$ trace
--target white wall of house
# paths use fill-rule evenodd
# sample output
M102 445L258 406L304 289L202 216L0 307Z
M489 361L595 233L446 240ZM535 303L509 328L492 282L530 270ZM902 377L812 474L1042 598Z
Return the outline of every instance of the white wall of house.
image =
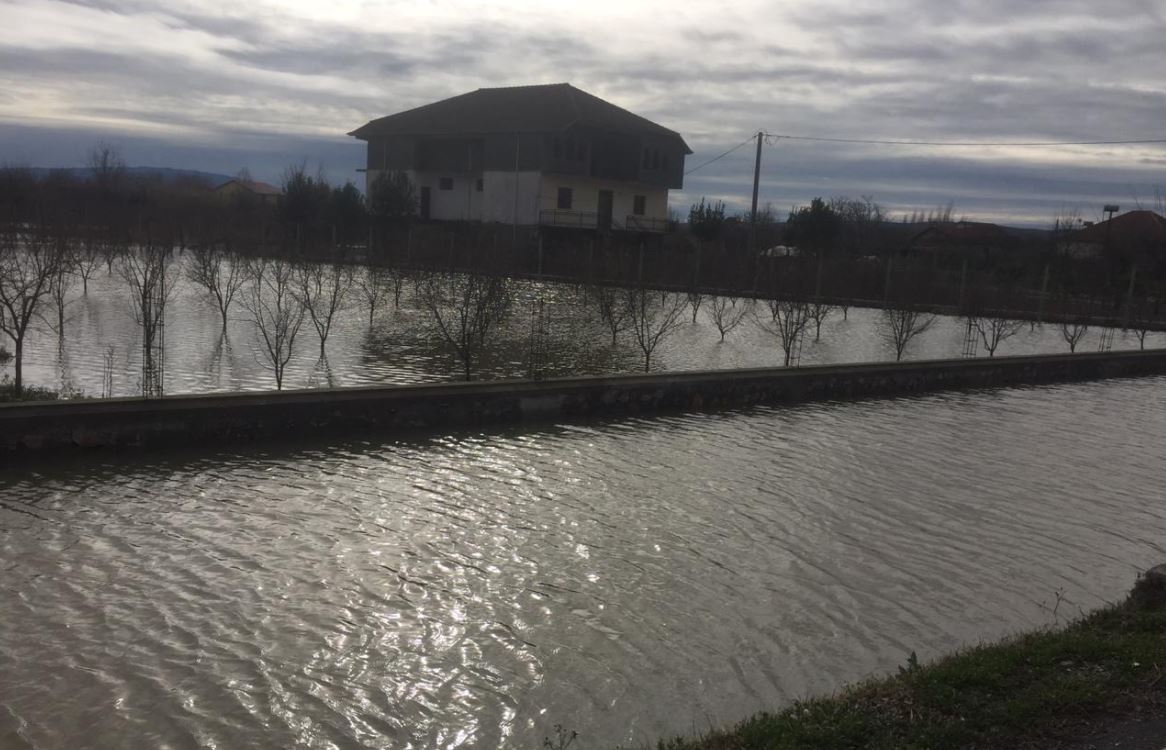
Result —
M529 225L538 223L539 192L541 185L539 172L535 171L514 172L510 171L487 171L483 173L484 190L481 217L483 221L514 224L517 206L517 223L521 225Z
M411 172L410 176L416 186L419 197L422 187L428 187L430 191L430 218L438 220L482 220L482 194L476 190L476 175L453 175L434 172ZM442 179L449 179L452 188L446 190L440 189Z
M618 228L624 228L628 216L633 214L635 196L640 195L645 197L644 219L666 219L668 214L668 188L621 181L603 180L562 175L542 175L540 209L551 210L558 208L558 195L560 187L572 188L572 211L597 212L599 190L611 190L613 194L613 223Z

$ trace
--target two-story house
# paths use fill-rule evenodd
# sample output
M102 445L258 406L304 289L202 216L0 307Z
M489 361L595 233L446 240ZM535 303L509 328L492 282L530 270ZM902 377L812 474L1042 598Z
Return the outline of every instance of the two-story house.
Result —
M662 231L667 223L669 189L682 188L685 156L692 152L679 134L565 83L479 90L370 121L349 134L367 143L367 178L369 187L381 172L404 171L417 187L421 219L480 221L607 230Z

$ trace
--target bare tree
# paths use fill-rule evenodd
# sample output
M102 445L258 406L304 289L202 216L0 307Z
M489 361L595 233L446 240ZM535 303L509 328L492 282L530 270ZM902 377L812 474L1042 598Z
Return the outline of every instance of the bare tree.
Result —
M904 307L890 307L882 310L882 337L895 349L896 361L901 361L903 354L912 340L926 332L934 325L936 318L933 314L921 312Z
M375 313L390 293L390 283L393 279L389 279L389 274L382 269L372 266L364 266L361 273L356 276L355 283L357 290L366 304L368 315L368 326L373 326Z
M132 305L131 310L134 320L142 330L142 394L147 397L158 397L164 394L165 310L177 281L176 274L171 272L171 253L168 247L148 240L143 244L129 248L120 257L119 273L130 290Z
M441 337L452 350L462 369L465 379L469 380L485 349L490 333L509 316L514 297L513 288L508 279L476 273L459 274L453 273L432 273L421 278L416 285L416 292L420 305L428 310Z
M720 340L724 341L726 335L741 324L753 307L753 300L726 296L715 296L710 299L709 306L714 324L720 333Z
M615 346L619 333L629 328L632 322L630 309L628 305L628 295L618 288L598 285L591 288L590 295L595 302L601 318L610 331L611 335L611 345Z
M649 372L653 353L662 341L681 325L683 314L688 302L685 296L672 293L658 293L641 287L626 292L627 306L630 317L630 326L636 341L644 355L644 371Z
M1127 328L1134 333L1138 340L1140 349L1145 350L1145 340L1148 333L1157 321L1157 303L1145 299L1140 304L1136 304L1131 307Z
M348 306L350 293L354 282L354 276L351 266L338 263L309 263L298 264L295 276L296 292L318 334L320 342L320 358L325 358L326 354L325 348L336 314Z
M834 306L819 302L814 302L808 306L808 315L815 325L815 341L820 340L820 331L822 323L834 310Z
M25 339L30 325L39 313L42 303L51 295L53 283L62 262L57 244L42 231L33 231L26 226L10 225L0 230L0 330L13 341L14 393L18 397L23 391L22 371Z
M293 355L296 338L307 313L296 292L295 269L290 262L281 258L269 259L255 259L247 264L247 272L250 282L240 300L255 327L257 339L260 346L261 364L273 372L278 390L282 390L286 368Z
M87 296L88 282L93 276L104 261L102 246L92 237L86 237L71 259L72 268L81 279L83 286L83 294Z
M1089 327L1089 317L1082 315L1073 315L1062 318L1058 325L1058 329L1069 347L1071 353L1075 353L1077 347L1088 331Z
M1019 333L1025 322L998 315L971 315L966 318L968 322L978 333L991 358L996 350L1003 341L1014 336Z
M698 291L691 291L687 293L687 303L691 306L692 314L692 322L694 325L697 321L699 309L704 299L704 295Z
M758 325L764 330L777 337L784 353L784 365L788 367L792 361L810 320L809 307L805 302L794 300L767 300L769 317L767 321L762 313L755 316Z
M220 312L222 326L221 331L225 334L227 330L230 308L247 281L247 273L245 265L240 259L230 257L222 248L210 245L192 249L191 258L186 270L188 279L205 290Z
M59 345L63 349L65 336L66 311L69 303L68 293L73 284L73 280L70 271L73 266L74 255L68 240L59 237L57 250L62 260L57 266L52 282L51 295L57 315L56 324L51 326L57 332Z

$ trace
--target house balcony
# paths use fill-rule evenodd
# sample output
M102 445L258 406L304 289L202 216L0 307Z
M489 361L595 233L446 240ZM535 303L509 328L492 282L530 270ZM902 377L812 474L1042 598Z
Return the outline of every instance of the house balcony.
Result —
M595 211L582 211L563 209L542 209L539 215L539 225L546 226L586 229L597 229L598 215Z
M663 233L668 230L668 219L654 218L638 215L628 215L624 227L625 231Z

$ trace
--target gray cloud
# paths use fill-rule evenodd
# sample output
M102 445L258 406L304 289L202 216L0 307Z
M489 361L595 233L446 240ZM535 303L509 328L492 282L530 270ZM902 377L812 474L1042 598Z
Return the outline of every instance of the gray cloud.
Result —
M78 13L96 13L91 44L62 33L58 44L0 43L0 120L11 135L15 123L40 118L41 138L21 143L119 136L146 155L207 160L214 149L232 163L247 162L244 144L274 160L313 149L352 166L361 162L360 147L342 134L374 117L482 86L566 80L682 132L696 150L693 166L761 129L784 133L857 138L1015 141L1166 137L1166 92L1157 75L1166 65L1162 10L1148 0L1118 0L1103 7L1081 0L1039 0L1018 5L1012 0L887 0L879 13L843 2L749 6L745 0L702 10L684 7L672 19L645 11L612 21L516 10L509 18L476 6L470 17L454 9L421 22L368 5L356 20L299 20L290 10L262 5L230 8L230 15L149 0L69 0ZM932 205L954 198L973 216L1037 218L1062 201L1104 201L1165 182L1163 149L1033 150L1006 158L946 149L819 146L782 142L772 153L781 170L763 184L764 199L781 206L821 194L872 194L893 206ZM741 205L749 190L750 158L740 152L690 176L679 203L703 193L722 195ZM163 36L174 34L174 45L102 43L103 24L140 24ZM12 8L62 9L54 0L13 0ZM0 140L0 160L14 160L14 139ZM148 136L131 128L134 123L155 130Z

